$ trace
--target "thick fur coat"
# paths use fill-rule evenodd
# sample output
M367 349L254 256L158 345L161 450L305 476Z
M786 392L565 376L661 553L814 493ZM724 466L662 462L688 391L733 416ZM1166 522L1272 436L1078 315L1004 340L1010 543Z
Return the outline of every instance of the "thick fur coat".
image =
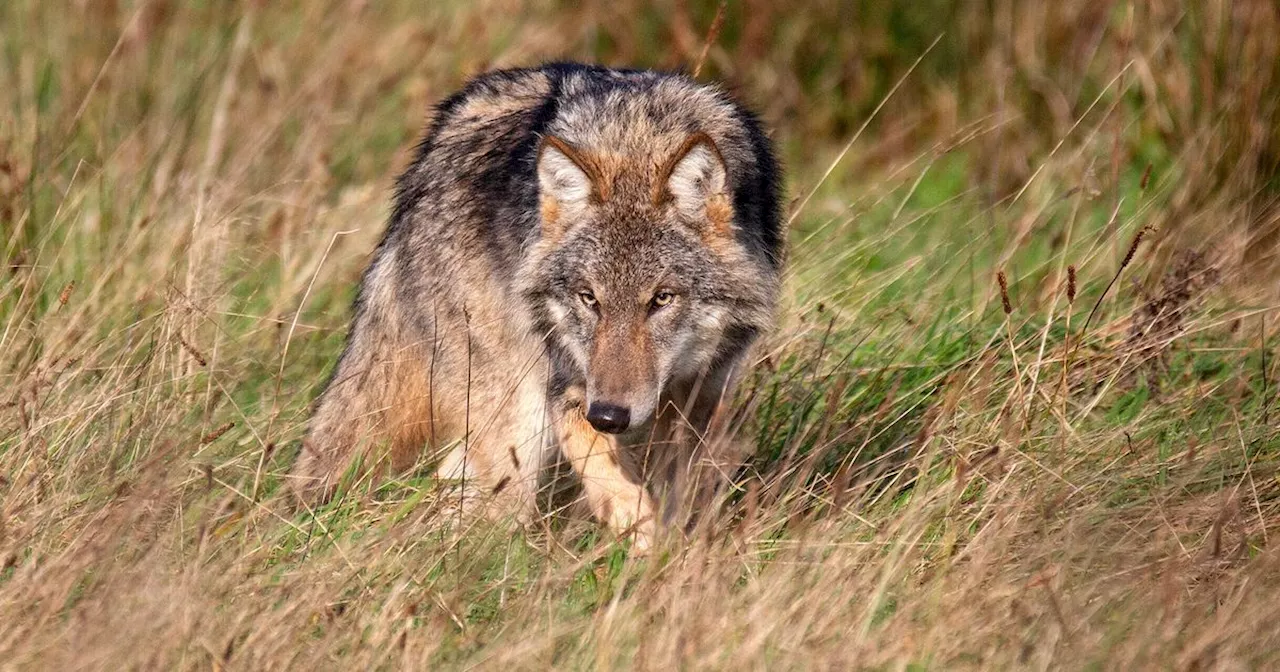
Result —
M291 478L296 492L309 502L324 499L354 464L409 468L426 455L443 477L464 479L472 500L484 500L492 510L532 518L549 463L566 461L581 480L586 501L600 520L647 545L661 523L697 504L723 462L715 419L753 340L772 325L784 257L777 162L757 120L723 91L677 74L555 64L484 74L440 104L413 161L399 181L391 222L362 280L347 344L315 411Z

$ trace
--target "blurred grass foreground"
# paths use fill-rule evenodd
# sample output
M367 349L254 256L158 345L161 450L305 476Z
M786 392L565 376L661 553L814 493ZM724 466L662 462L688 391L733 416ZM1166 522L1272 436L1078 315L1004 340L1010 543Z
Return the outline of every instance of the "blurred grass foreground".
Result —
M249 2L236 0L5 0L0 9L0 669L677 668L953 669L958 668L1252 669L1280 666L1280 503L1276 394L1280 295L1280 6L1269 0L728 1ZM424 470L387 481L359 481L317 512L296 511L281 487L314 397L340 350L357 278L382 229L392 188L432 104L484 69L556 59L692 69L712 36L699 79L722 82L763 115L782 151L788 173L791 260L781 327L762 345L735 405L741 436L756 449L727 498L692 535L641 561L588 521L571 519L528 531L450 516L450 488Z

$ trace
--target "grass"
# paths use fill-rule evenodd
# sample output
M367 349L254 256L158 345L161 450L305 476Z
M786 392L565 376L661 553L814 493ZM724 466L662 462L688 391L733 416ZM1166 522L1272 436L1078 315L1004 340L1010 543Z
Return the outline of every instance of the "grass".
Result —
M422 472L376 482L356 478L331 505L299 513L280 489L304 428L308 409L340 348L355 284L386 218L392 178L404 164L427 107L481 68L565 56L649 66L693 62L717 6L590 2L579 12L551 3L306 3L49 3L15 0L0 5L0 274L0 668L798 668L1267 668L1280 658L1280 564L1268 537L1280 533L1280 440L1277 436L1277 112L1273 6L1215 1L1174 13L1159 3L998 3L991 16L960 3L893 4L850 17L845 3L729 3L702 77L726 80L765 113L789 165L792 228L785 308L736 401L741 435L757 449L726 501L694 534L641 561L587 520L527 531L453 516L451 491ZM1067 297L1067 268L1076 269L1079 296ZM1008 278L1005 310L996 274Z

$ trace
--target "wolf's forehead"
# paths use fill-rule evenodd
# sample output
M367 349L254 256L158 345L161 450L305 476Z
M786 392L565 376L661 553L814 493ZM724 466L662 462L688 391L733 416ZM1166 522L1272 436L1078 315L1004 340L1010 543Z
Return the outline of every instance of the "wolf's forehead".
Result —
M562 101L555 119L548 130L584 149L639 158L664 155L675 149L692 133L700 131L718 135L731 129L733 116L728 104L713 89L680 80L658 80L650 86L625 87L573 97Z
M677 272L697 263L698 248L673 225L632 217L597 222L591 235L590 249L582 255L588 272L621 282L640 280L650 280L652 276L670 272Z
M695 134L705 134L715 143L718 154L725 163L732 183L744 163L750 163L746 131L727 98L716 89L681 79L657 79L569 95L561 99L554 118L545 131L575 148L590 162L608 200L639 208L654 200L662 185L655 183L669 176L670 162Z

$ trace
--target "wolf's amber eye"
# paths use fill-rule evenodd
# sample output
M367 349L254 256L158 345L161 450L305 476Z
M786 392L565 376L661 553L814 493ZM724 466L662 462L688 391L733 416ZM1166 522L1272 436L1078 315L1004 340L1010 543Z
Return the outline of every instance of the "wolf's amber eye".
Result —
M653 297L651 302L653 307L662 307L670 304L675 297L674 293L666 290L659 290Z
M578 297L584 305L590 308L594 308L598 303L596 298L593 293L588 290L583 290L578 293Z

